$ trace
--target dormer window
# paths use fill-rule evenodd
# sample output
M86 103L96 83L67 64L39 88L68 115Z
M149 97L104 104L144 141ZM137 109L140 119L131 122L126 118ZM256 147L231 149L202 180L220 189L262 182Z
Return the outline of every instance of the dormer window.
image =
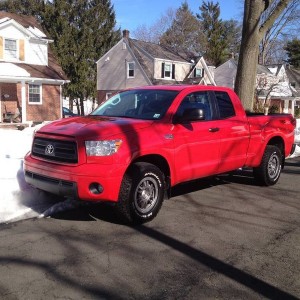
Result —
M204 73L203 71L205 71L201 68L195 68L194 71L194 77L197 78L202 78Z
M9 60L12 59L14 60L17 59L18 55L17 54L17 41L12 39L5 39L4 45L5 59Z
M162 72L161 77L167 79L175 79L175 64L167 63L162 63Z
M165 64L164 77L167 78L171 78L171 64L166 64L168 63Z

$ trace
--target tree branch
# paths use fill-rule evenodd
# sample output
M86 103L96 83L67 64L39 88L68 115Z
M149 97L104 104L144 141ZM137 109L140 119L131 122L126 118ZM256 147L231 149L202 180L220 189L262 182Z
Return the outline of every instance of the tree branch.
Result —
M280 0L274 9L269 16L261 26L260 25L259 33L261 37L262 38L266 33L269 28L273 25L275 21L287 6L290 1L291 0Z

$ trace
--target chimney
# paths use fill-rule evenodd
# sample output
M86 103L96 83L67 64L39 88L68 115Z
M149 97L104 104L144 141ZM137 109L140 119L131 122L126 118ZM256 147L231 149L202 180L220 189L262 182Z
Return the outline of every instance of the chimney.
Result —
M123 38L127 38L128 39L129 38L129 34L130 32L129 31L125 29L124 31L123 29Z

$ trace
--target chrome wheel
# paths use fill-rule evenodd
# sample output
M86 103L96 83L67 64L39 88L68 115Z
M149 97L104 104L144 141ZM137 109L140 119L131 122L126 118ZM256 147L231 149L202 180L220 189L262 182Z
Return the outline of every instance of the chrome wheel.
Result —
M144 177L140 182L136 188L134 196L134 204L137 211L143 214L147 214L154 207L157 202L159 193L159 188L157 180L154 179L156 178L150 177Z
M280 174L281 166L280 160L277 153L275 152L270 156L268 164L268 174L270 178L271 179L275 180Z
M280 176L283 162L283 156L281 152L280 148L274 145L267 145L259 166L254 168L253 170L254 176L257 182L260 184L268 186L273 185L277 182Z

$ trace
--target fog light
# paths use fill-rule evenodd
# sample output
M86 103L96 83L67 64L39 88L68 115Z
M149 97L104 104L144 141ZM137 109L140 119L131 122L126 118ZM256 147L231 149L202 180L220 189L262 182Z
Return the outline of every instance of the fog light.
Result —
M97 195L102 193L103 192L103 188L99 183L93 182L95 183L91 183L89 187L90 192Z

